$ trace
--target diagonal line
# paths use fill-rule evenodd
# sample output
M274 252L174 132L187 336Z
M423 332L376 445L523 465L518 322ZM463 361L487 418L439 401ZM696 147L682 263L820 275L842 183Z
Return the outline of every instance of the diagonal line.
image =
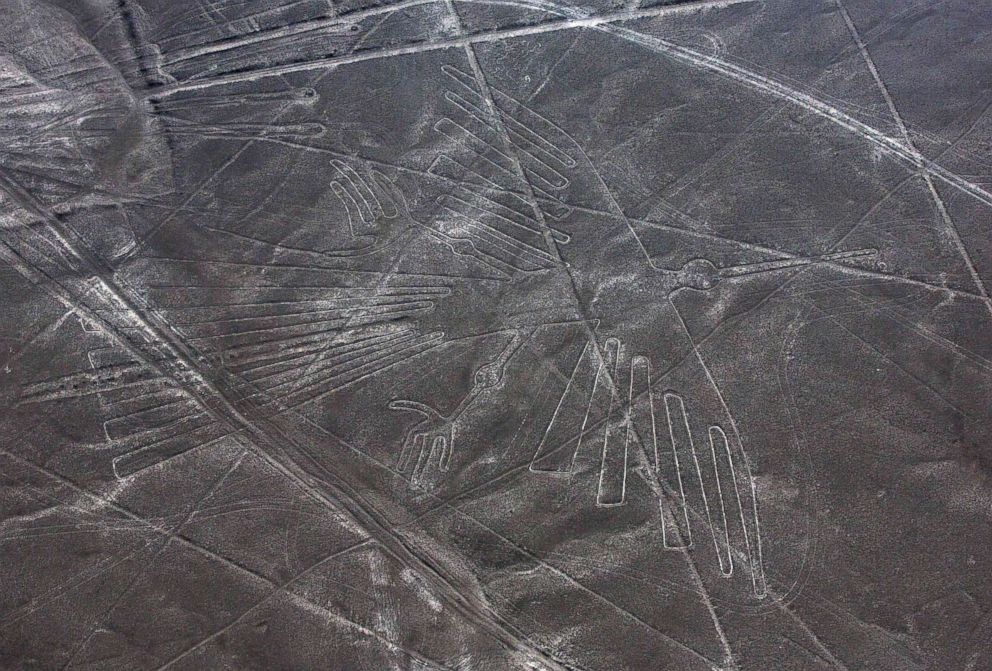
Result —
M10 354L4 362L2 367L7 369L21 357L27 353L34 345L46 337L55 333L69 317L71 317L76 311L72 308L68 308L66 311L54 320L40 329L28 339L20 342L18 348Z
M697 345L694 341L686 324L674 301L669 301L675 310L679 323L692 347L693 353L704 372L711 386L717 394L720 403L730 422L734 432L739 438L740 434L736 421L727 404L723 395ZM823 654L829 659L834 666L842 671L849 671L848 667L829 650L820 640L813 630L779 598L773 594L777 607L789 616L803 628ZM759 530L756 539L758 549L759 567L761 560L761 539ZM753 483L751 483L753 502L758 502ZM757 525L757 515L755 515L756 529L760 529ZM745 460L748 459L746 453L742 452ZM748 466L749 471L753 472Z
M286 590L289 586L339 556L374 542L368 538L334 551L306 569L283 583L277 583L242 566L225 557L205 548L179 531L169 531L140 516L123 506L89 491L63 476L31 461L0 448L0 453L15 461L49 477L82 496L99 503L147 527L150 531L164 536L225 565L230 569L256 582L265 582L274 589L231 622L204 638L163 665L161 669L167 668L230 629L250 613L279 594L284 592L297 601L306 597ZM403 524L400 528L410 527L441 509L450 509L482 526L479 520L452 505L454 498L463 498L463 494L426 509L415 518ZM398 646L393 642L379 639L386 647L397 648L414 658L438 666L445 666L424 658L415 652ZM575 583L575 578L560 569L548 566L549 570L560 574ZM584 585L582 589L594 597L606 601L610 601ZM619 612L629 615L628 611L610 602ZM499 536L505 541L519 548L514 542ZM359 625L362 632L374 636ZM494 532L483 525L488 532Z
M202 191L215 180L217 179L247 151L257 142L265 139L267 133L263 131L258 137L254 137L242 143L240 147L222 164L191 190L189 194L182 202L175 206L158 222L147 231L141 237L128 252L124 260L135 257L155 235L181 212L185 211ZM281 106L272 118L272 123L279 119L293 107L293 100ZM316 87L330 72L324 72L309 82L309 86ZM151 101L153 107L156 101Z
M150 518L143 517L124 506L87 489L63 475L3 448L0 448L0 453L13 461L38 472L48 477L71 490L82 497L106 507L156 533L168 535L169 531L157 524ZM232 560L216 553L201 545L180 533L174 535L174 540L198 552L256 580L266 581L266 578L238 564Z
M630 217L626 215L572 203L568 203L568 207L578 211L625 220L630 223L688 236L697 237L730 244L741 249L773 254L781 258L796 258L794 254L755 243L725 236L640 218ZM818 265L835 268L845 273L873 277L899 283L924 287L935 291L948 292L965 299L987 301L982 295L961 289L952 288L912 278L870 270L841 260L823 260ZM279 144L298 148L305 151L312 151L347 158L354 158L373 165L391 168L401 172L429 177L455 186L459 185L452 178L432 173L425 173L417 169L366 157L346 155L329 149L295 142L280 141ZM456 276L481 281L495 281L490 277ZM680 211L678 218L689 223L698 223ZM326 268L330 272L362 272L373 273L373 271L361 271ZM425 274L413 274L417 276L436 276ZM258 141L269 140L260 137ZM435 275L439 277L450 277L445 275ZM375 274L384 275L376 270Z
M205 360L178 337L178 333L139 297L127 291L115 281L114 273L85 244L74 243L74 232L64 227L58 217L0 169L0 184L13 200L40 219L59 244L59 249L90 272L107 301L117 306L117 314L131 327L127 331L117 328L81 302L76 295L59 280L34 267L6 243L0 246L0 255L7 257L19 272L34 280L40 275L47 279L46 288L68 307L75 306L82 315L102 328L128 351L165 377L172 379L214 418L242 434L259 457L282 474L309 497L330 509L340 511L390 549L409 568L418 572L457 613L486 632L502 645L558 671L565 668L548 653L521 636L510 623L467 586L459 587L460 578L451 574L429 554L397 534L385 515L346 479L317 461L304 446L264 413L258 413L254 404L226 371L218 371L219 382L204 374ZM315 476L308 468L322 471L322 477ZM258 415L253 422L245 412Z
M240 466L249 451L243 450L228 469L218 477L206 493L189 506L189 511L183 519L165 534L159 547L134 575L118 596L95 620L89 633L76 648L62 667L62 671L69 669L77 657L84 652L87 646L99 630L100 626L127 597L142 578L149 572L160 557L167 550L173 539L177 535L191 522L201 507L216 494L230 475Z
M931 174L926 168L922 154L918 151L887 87L884 83L873 59L870 54L842 0L834 0L854 41L857 45L861 55L888 107L908 148L915 154L916 166L923 180L948 233L966 265L971 276L984 300L986 307L992 316L992 303L987 288L976 267L949 213L943 200L935 186Z
M666 5L632 11L626 10L607 12L595 16L557 11L552 12L569 18L554 20L526 27L501 29L476 33L458 38L383 49L372 49L359 53L316 59L304 62L257 69L249 72L224 75L149 89L144 93L147 100L158 100L182 92L200 90L239 82L252 81L288 73L333 68L343 65L464 47L476 43L497 42L516 37L594 26L621 21L626 21L698 10L707 7L720 7L738 4L750 4L762 0L696 0L698 1Z
M601 361L606 361L602 346L594 331L589 328L590 319L580 298L573 271L562 260L550 229L528 177L521 164L516 147L513 143L502 121L500 109L496 103L491 89L479 64L472 44L465 44L465 51L484 101L493 119L507 154L512 157L515 171L523 184L536 219L544 230L545 239L549 248L555 251L558 268L563 269L569 281L571 297L577 309L583 316L583 325L588 333L589 340L597 349ZM698 570L687 552L685 556L690 569L695 575L705 603L724 651L725 658L736 668L737 664L734 658L725 633L713 606L712 601L699 578ZM445 0L450 13L461 31L462 29L460 19L451 0ZM615 381L607 370L605 376L610 386L613 395L622 398ZM609 196L619 208L607 186L603 183ZM591 161L586 157L594 172L600 176ZM690 648L685 648L695 654L700 654ZM642 451L644 446L638 441ZM611 603L616 609L620 607Z
M706 69L757 91L784 100L863 138L899 161L926 172L992 208L992 194L978 184L969 181L921 155L913 149L822 100L745 67L673 42L612 24L646 16L649 10L625 11L592 16L573 8L542 0L515 0L512 4L555 14L565 18L525 28L498 30L456 39L376 51L370 51L338 58L320 59L304 63L260 69L253 71L155 89L147 94L148 99L157 100L181 91L194 90L244 81L250 81L291 72L330 68L351 63L467 46L484 42L496 42L511 38L575 28L589 28L616 36L692 67ZM756 0L717 0L654 9L671 11L751 2ZM484 5L492 0L481 0Z
M102 280L103 284L107 285L107 289L117 298L124 303L129 312L138 318L139 323L146 324L152 333L156 330L153 325L147 325L145 319L139 316L145 311L130 307L130 301L121 297L120 289L115 289L112 283L101 276L97 270L98 277ZM31 207L33 201L28 197L24 197L27 208L41 216L44 221L55 227L57 223L50 213L45 212L42 208L36 207ZM294 477L291 477L295 483L303 487L303 489L312 495L315 494L307 484L298 474ZM111 334L115 333L115 329L95 315L86 315L98 323L103 324ZM66 290L59 294L63 299L71 301L71 292ZM246 425L242 428L252 434L251 425ZM319 500L326 503L330 506L331 504L325 500L325 497L320 496ZM236 418L239 414L236 409L232 409ZM164 343L168 344L170 339L161 339ZM53 284L58 285L60 289L65 289L55 281ZM66 247L71 250L72 248L71 244L66 244ZM204 407L210 408L208 401L202 401L208 404ZM279 469L285 474L287 469ZM125 339L124 343L126 347L129 344ZM138 352L139 358L143 358L140 352ZM183 358L181 352L178 358ZM82 260L86 262L85 255ZM273 465L278 468L278 463ZM69 294L68 300L65 294ZM235 422L236 427L239 422ZM210 386L208 383L208 392ZM263 451L263 457L265 456Z
M289 588L298 581L333 560L349 552L369 545L372 541L366 540L328 555L310 567L289 579L277 584L273 584L270 592L228 623L175 655L164 663L157 667L155 671L162 671L174 665L232 629L253 612L281 594L290 594Z
M179 213L185 211L202 191L206 187L221 176L224 171L236 162L239 157L257 142L267 140L267 131L263 131L259 136L255 136L243 142L241 146L219 167L193 188L188 197L181 203L172 207L167 215L146 232L140 238L122 261L135 257L160 229L166 225ZM279 119L294 106L294 101L290 100L276 110L275 114L272 118L272 123ZM319 74L308 82L309 87L314 88L332 71L328 71ZM353 50L358 49L371 34L372 29L352 46ZM149 99L150 103L154 108L159 99ZM339 17L344 21L348 17ZM405 1L396 4L406 4Z
M302 34L354 25L361 20L382 14L389 14L421 5L433 3L437 0L401 0L387 5L375 6L341 15L341 14L326 18L304 20L300 22L252 32L233 38L229 38L189 47L166 51L162 55L162 65L169 66L189 60L251 45L256 43L284 38Z
M807 632L811 639L818 642L818 639L815 634L802 619L777 598L776 601L776 607L791 618L796 621L799 626ZM790 277L783 282L762 301L763 302L792 282L795 278L803 272L809 269L808 266ZM898 185L889 192L879 203L883 202L895 192L904 182ZM710 379L716 391L722 399L719 388L715 386L715 379L714 381L710 375ZM837 660L837 664L838 668L844 668L843 663ZM872 207L862 220L862 221L876 208ZM641 445L643 451L643 441L637 440L638 444ZM692 357L693 356L694 351L686 355ZM728 415L730 415L729 410L727 410ZM690 342L692 342L691 335L690 337ZM613 387L616 386L614 381ZM696 343L692 343L697 347ZM830 654L828 650L826 654ZM911 176L906 179L910 179Z
M175 541L223 565L253 582L267 583L274 590L248 610L253 610L279 593L285 592L297 603L301 602L307 607L317 607L339 622L377 640L387 647L401 651L412 658L435 667L444 666L428 659L416 652L384 639L374 632L334 612L311 602L303 595L285 590L288 586L326 563L347 553L372 543L372 539L368 538L350 544L333 552L284 583L278 583L204 547L181 533L182 529L196 511L195 506L184 522L170 530L161 527L121 505L87 490L66 477L0 447L0 453L14 461L47 476L83 497L98 503L144 526L149 530L163 537L164 544L156 555L160 554L165 544ZM212 634L191 649L183 652L164 666L169 665L234 626L237 622L231 622L220 631ZM249 613L245 612L237 619L239 620ZM212 488L215 492L220 481Z
M528 473L529 457L528 460L519 466L500 473L488 480L456 494L446 499L442 499L433 493L429 493L430 497L438 502L420 513L415 518L397 527L402 529L415 524L424 518L442 509L449 510L468 519L503 541L511 545L539 562L549 570L564 577L585 592L599 600L608 602L619 612L646 626L674 645L708 662L712 661L705 658L697 651L646 623L629 611L581 582L563 569L550 565L546 561L523 548L513 541L499 534L474 516L464 511L453 503L493 483L516 474ZM305 417L300 418L321 432L345 446L357 452L357 448ZM387 466L370 457L366 458L390 472L400 476Z

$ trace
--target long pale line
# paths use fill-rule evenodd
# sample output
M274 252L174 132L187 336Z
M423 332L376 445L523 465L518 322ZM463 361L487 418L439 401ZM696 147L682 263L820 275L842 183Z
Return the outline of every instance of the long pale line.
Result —
M425 4L433 4L439 0L403 0L390 5L373 7L348 14L309 20L268 30L262 30L232 39L222 40L167 52L162 55L162 64L167 66L214 53L228 51L261 42L334 28L345 28L367 18L381 14L390 13Z
M992 315L992 303L985 285L947 209L944 201L935 186L921 159L916 163L936 208L956 248L968 269L969 273L984 301L986 307ZM884 82L868 49L842 0L834 0L837 7L853 39L857 45L861 56L870 72L908 148L921 157L887 87Z
M548 22L532 26L494 30L451 39L324 58L298 63L293 63L262 68L248 72L227 74L197 81L188 81L149 90L145 94L146 99L158 100L178 93L206 89L229 84L256 80L289 73L332 68L343 65L470 46L479 43L496 42L519 37L585 27L595 27L612 22L639 19L695 11L702 8L754 3L762 0L706 0L696 3L657 7L633 11L625 10ZM556 13L564 13L556 7Z
M615 22L632 20L711 7L720 7L755 2L761 0L719 0L633 11L618 11L591 17L571 8L540 0L522 0L516 2L500 3L540 10L571 18L522 28L498 30L460 38L383 50L264 68L246 73L236 73L197 82L187 82L150 91L145 96L151 99L159 99L179 92L197 90L238 82L250 81L291 72L330 68L347 64L459 47L575 28L590 28L616 36L694 67L704 68L738 82L750 88L787 101L862 137L915 170L928 173L992 208L992 193L924 157L914 149L845 113L832 105L761 74L723 59L663 39L611 24Z

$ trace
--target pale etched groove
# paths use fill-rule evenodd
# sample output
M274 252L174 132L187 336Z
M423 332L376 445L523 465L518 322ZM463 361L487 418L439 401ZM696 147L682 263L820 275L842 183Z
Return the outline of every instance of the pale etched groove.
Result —
M913 152L917 167L927 187L928 192L955 246L967 267L969 273L985 303L987 309L992 315L992 305L986 284L979 272L947 209L944 201L935 186L922 156L917 149L905 123L898 111L892 96L883 81L877 67L842 0L834 1L853 39L857 45L860 53L894 120L907 147Z
M643 10L614 12L592 17L572 8L538 0L515 0L497 4L512 4L545 11L569 18L525 28L506 29L427 44L373 51L336 58L319 59L305 63L259 69L251 72L162 87L146 94L151 99L166 97L182 91L197 90L294 72L324 69L359 62L468 46L477 43L500 41L518 37L577 28L589 28L614 35L690 65L710 70L757 90L796 105L864 138L888 154L915 169L919 168L992 208L992 194L981 186L969 181L926 158L913 149L860 121L822 100L732 62L662 39L610 24L618 22L661 15L672 11L753 2L760 0L732 0ZM494 0L478 0L484 4Z
M694 3L649 8L633 11L627 10L608 12L592 17L572 18L521 28L510 28L428 43L376 50L336 57L331 57L300 63L258 69L251 72L218 76L211 78L159 87L146 92L146 98L156 100L187 91L199 90L290 73L318 70L361 62L463 47L476 43L497 42L512 38L584 27L593 27L607 23L653 17L699 10L703 8L755 3L763 0L702 0ZM554 13L563 14L560 7L555 6Z
M343 15L308 20L285 26L263 30L247 35L211 43L167 51L162 54L161 63L166 66L173 65L194 58L218 53L248 46L262 42L301 34L338 29L343 33L364 19L385 14L389 14L416 6L438 2L440 0L402 0L394 3L351 12Z
M303 447L261 412L254 422L243 411L255 412L254 404L248 407L237 383L225 375L220 385L208 379L201 370L202 357L190 351L168 324L161 324L158 315L118 286L111 271L81 243L70 242L61 220L1 170L0 186L17 202L43 222L45 229L53 233L67 256L76 259L94 275L95 282L118 309L116 317L126 319L134 329L121 329L91 310L72 288L64 286L60 280L28 264L5 241L0 249L20 273L31 279L46 277L45 288L69 307L74 307L91 322L101 327L137 358L146 362L164 377L175 379L211 415L241 435L264 460L322 505L344 512L357 524L382 542L400 561L421 574L456 612L526 659L535 660L556 671L564 671L565 667L521 636L510 623L497 613L467 585L461 585L457 579L395 532L391 523L342 477L324 467L320 468L324 476L318 478L301 464L316 465ZM149 356L149 349L166 351L170 357Z

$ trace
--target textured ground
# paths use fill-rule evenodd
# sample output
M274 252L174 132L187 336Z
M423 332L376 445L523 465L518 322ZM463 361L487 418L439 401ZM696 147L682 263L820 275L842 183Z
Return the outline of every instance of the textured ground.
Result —
M584 0L93 0L0 0L0 669L178 670L989 671L992 665L992 7L987 0Z

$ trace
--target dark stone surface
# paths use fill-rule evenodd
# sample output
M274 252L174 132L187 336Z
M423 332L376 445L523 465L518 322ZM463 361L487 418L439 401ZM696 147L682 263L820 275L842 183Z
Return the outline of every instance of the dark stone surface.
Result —
M0 0L0 669L379 670L980 671L992 669L992 192L992 12L986 2L885 0L548 1L444 0Z

